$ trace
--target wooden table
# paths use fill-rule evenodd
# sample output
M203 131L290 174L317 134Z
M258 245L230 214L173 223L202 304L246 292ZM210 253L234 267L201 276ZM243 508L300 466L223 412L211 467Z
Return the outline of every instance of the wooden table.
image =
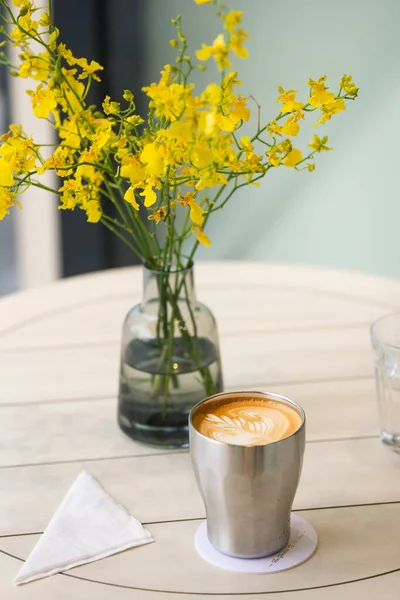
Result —
M400 307L400 282L333 270L247 262L197 264L196 273L198 297L212 308L219 322L227 389L251 388L282 393L302 404L308 416L307 446L302 477L294 508L313 524L319 535L319 549L312 559L294 570L267 576L234 574L213 568L196 554L193 544L194 534L205 514L194 480L187 451L162 451L135 444L121 433L116 424L116 400L121 322L127 310L141 298L141 270L125 269L65 280L45 288L16 294L0 301L0 600L87 600L226 599L313 600L400 598L400 457L379 442L369 325L375 318ZM11 581L76 476L84 469L93 474L114 497L149 528L157 542L17 589Z

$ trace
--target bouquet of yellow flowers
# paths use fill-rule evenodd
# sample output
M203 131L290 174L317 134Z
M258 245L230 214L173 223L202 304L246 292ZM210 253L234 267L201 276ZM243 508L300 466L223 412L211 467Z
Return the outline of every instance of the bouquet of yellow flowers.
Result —
M106 96L101 106L89 105L87 99L92 84L100 79L102 66L95 61L75 57L62 41L52 21L50 0L47 8L37 7L31 0L1 0L3 10L2 45L11 44L19 49L19 65L11 64L5 52L1 52L1 59L15 76L37 81L30 92L34 116L49 121L56 131L58 140L51 151L14 123L0 139L0 220L4 217L31 185L46 189L59 195L61 210L84 210L90 223L100 222L128 245L150 271L158 273L155 340L151 350L158 368L151 370L151 399L162 402L165 418L172 389L178 389L182 357L190 358L201 381L203 395L219 390L204 358L197 325L196 307L190 306L186 273L191 266L199 244L210 245L206 227L211 215L225 206L239 188L257 184L268 172L281 167L314 171L316 154L329 149L326 136L314 135L306 152L294 144L303 119L317 114L316 125L321 125L346 108L346 102L356 98L358 91L350 75L343 75L336 93L329 90L325 76L308 81L309 93L304 101L297 99L297 91L278 88L278 112L272 120L264 121L257 103L239 91L241 84L237 71L231 70L231 57L248 58L245 42L249 36L242 28L242 12L226 9L220 0L194 0L198 4L212 4L224 30L209 45L205 44L191 56L179 16L171 21L177 33L170 43L177 53L175 64L163 67L159 81L142 88L148 99L148 113L142 116L137 113L133 93L126 89L120 102ZM209 63L215 63L217 78L199 92L190 79L196 69L205 70ZM62 182L58 189L49 189L39 177L47 171L54 171ZM253 135L240 135L241 126L251 120L251 103L256 107ZM171 281L170 273L183 273Z

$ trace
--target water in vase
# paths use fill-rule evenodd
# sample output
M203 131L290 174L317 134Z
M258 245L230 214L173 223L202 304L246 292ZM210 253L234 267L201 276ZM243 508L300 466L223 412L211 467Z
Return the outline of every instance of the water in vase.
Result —
M218 354L213 344L207 338L198 338L196 346L196 359L188 355L181 338L174 338L172 345L172 359L167 363L172 366L172 372L166 368L166 363L160 360L160 349L155 340L132 340L127 346L121 363L119 401L119 426L133 439L152 445L170 447L186 447L188 443L188 414L194 405L209 395L223 390L222 377Z

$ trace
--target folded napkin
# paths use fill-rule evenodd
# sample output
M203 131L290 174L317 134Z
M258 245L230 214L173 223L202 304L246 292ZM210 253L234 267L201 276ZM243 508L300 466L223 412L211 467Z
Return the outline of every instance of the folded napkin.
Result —
M86 472L82 472L76 479L42 535L14 580L17 585L29 582L67 570L80 565L98 560L133 547L153 542L153 537L143 526L110 496L106 492L94 478Z

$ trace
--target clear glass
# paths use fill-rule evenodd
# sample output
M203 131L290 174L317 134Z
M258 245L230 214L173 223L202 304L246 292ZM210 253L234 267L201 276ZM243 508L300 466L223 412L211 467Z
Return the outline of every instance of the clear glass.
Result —
M371 339L375 357L375 368L377 395L379 412L381 435L382 441L400 453L400 312L385 316L377 320L371 327Z
M119 387L118 421L122 430L135 440L151 445L171 448L188 446L188 414L195 404L208 396L222 391L223 387L217 327L211 311L195 299L193 268L168 272L153 271L144 267L143 300L128 313L123 326Z

